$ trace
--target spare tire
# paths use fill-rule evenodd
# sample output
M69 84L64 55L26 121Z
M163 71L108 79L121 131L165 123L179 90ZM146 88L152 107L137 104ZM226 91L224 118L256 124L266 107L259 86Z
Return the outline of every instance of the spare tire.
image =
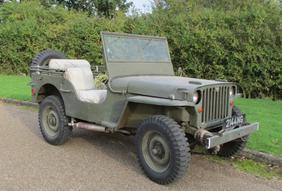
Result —
M35 70L31 68L34 68L35 66L37 67L44 66L48 67L48 66L50 59L66 59L66 57L62 52L56 51L49 49L48 49L41 52L33 58L33 59L30 65L30 76L34 71Z

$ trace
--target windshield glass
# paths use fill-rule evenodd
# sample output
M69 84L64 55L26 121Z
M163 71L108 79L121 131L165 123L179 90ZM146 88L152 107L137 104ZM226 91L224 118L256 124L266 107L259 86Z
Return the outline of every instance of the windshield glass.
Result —
M150 63L159 62L170 62L170 58L166 39L162 38L146 38L137 36L135 37L129 36L131 37L120 35L121 36L113 35L105 35L104 37L105 47L105 51L108 62L136 62L143 63L152 62Z

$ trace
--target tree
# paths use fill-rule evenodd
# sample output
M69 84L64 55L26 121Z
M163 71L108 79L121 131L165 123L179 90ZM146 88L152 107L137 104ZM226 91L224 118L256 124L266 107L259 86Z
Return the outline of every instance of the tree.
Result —
M95 12L94 0L56 0L54 3L62 4L63 5L69 9L80 10L88 12L90 14L94 14Z
M132 2L128 2L125 0L41 0L42 4L46 6L54 5L55 4L59 4L64 6L69 9L73 9L75 10L88 12L90 16L91 15L106 16L104 17L110 18L114 17L114 16L117 10L118 11L127 12L130 6L132 6Z
M96 6L96 11L97 15L102 16L109 17L107 18L112 18L114 15L116 11L121 11L125 13L126 12L127 12L130 7L131 5L132 7L132 2L126 2L126 0L94 0L95 8Z

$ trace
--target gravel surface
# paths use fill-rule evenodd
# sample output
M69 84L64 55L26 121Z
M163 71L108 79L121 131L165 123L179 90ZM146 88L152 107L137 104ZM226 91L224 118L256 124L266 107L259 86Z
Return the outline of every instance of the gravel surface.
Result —
M211 161L200 155L192 154L192 164L189 169L189 173L185 177L173 184L167 186L163 186L156 184L145 177L138 166L134 149L132 137L128 137L120 135L111 135L93 132L83 131L75 131L72 139L63 146L51 146L44 141L39 131L37 123L37 114L36 110L23 107L6 104L0 102L0 183L0 190L65 190L95 190L99 191L106 190L121 191L130 190L143 190L178 191L185 190L233 191L282 191L282 181L276 180L269 180L241 172L226 164L216 163Z

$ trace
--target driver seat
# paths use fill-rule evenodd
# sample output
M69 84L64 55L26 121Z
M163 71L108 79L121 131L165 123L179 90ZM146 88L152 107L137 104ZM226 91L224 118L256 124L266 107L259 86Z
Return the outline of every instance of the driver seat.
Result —
M67 59L51 59L49 63L49 69L64 71L64 78L70 82L73 86L75 90L77 96L80 101L85 102L98 104L104 102L107 96L107 90L99 90L95 88L93 75L89 62L85 60Z

